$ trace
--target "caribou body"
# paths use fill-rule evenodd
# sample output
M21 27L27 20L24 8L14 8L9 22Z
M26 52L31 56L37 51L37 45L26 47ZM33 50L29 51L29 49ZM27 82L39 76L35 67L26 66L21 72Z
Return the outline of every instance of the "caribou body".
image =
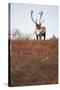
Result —
M37 18L35 22L33 18L33 17L32 13L33 15L33 11L31 11L31 17L33 22L34 22L36 26L35 33L37 39L38 41L38 37L41 39L43 35L45 41L46 36L46 28L40 24L42 24L43 21L44 23L44 19L42 22L41 19L43 12L39 13L40 14L39 23L37 23Z

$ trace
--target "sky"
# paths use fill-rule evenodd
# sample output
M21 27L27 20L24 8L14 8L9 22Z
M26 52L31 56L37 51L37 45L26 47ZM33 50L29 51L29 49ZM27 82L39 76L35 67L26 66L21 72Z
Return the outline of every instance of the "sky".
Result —
M34 33L35 31L35 25L32 20L31 17L31 10L33 10L34 14L33 15L35 21L37 17L39 20L38 13L41 11L43 11L42 21L43 20L45 21L42 23L43 24L41 25L46 27L46 37L47 39L52 37L54 34L57 38L58 36L58 6L52 6L46 5L32 4L26 4L12 3L11 5L11 9L10 13L11 15L10 20L11 18L11 25L10 23L11 27L10 28L11 32L13 32L17 29L19 29L21 33L26 34L31 34L31 33L35 35ZM34 35L33 37L35 37Z

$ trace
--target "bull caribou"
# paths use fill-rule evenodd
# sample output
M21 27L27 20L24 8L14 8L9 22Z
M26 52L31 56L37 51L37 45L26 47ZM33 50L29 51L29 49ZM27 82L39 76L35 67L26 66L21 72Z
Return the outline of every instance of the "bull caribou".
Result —
M37 23L37 17L35 21L33 18L33 11L31 11L31 18L33 22L33 24L34 22L36 26L35 33L37 39L38 41L38 37L41 39L43 35L45 41L46 36L46 29L43 25L42 27L42 24L44 21L45 20L41 21L41 19L43 14L42 10L39 14L38 12L39 16L39 23Z

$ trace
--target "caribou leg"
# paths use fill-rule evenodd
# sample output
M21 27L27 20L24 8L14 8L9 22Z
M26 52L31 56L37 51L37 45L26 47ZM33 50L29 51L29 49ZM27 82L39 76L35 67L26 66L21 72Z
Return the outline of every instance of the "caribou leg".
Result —
M44 34L44 39L45 41L46 34Z
M38 35L36 35L37 41L38 39Z
M41 32L39 36L39 37L41 41L42 36Z
M40 41L41 39L41 34L40 36Z

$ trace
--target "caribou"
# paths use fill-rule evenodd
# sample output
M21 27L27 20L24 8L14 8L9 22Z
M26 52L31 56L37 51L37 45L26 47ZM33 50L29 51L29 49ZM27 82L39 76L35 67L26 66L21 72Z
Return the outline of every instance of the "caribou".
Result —
M43 16L43 11L42 11L38 13L39 15L39 23L37 23L37 17L35 21L33 18L33 9L31 12L31 18L33 22L34 24L35 22L36 27L35 31L36 39L38 40L39 37L41 39L43 35L45 41L46 35L46 30L45 26L42 26L42 24L44 21L43 19L41 22L42 14Z

